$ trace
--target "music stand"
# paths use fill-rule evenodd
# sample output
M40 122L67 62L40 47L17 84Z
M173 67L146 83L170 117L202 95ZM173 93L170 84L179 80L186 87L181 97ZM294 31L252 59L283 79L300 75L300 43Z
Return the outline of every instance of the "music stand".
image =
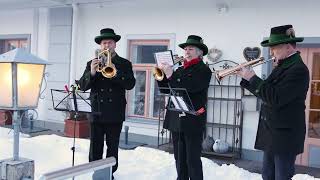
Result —
M51 93L53 105L53 108L58 111L62 111L72 113L74 113L74 119L75 119L74 123L73 142L73 146L71 149L73 153L72 158L72 166L74 166L75 148L75 133L76 133L75 129L76 123L79 113L79 112L86 113L92 113L90 101L89 96L89 92L78 91L76 87L72 86L70 92L68 89L66 90L51 89Z
M165 93L161 93L169 97L169 101L167 106L166 109L173 111L175 111L180 112L179 117L185 116L186 115L185 113L193 115L198 115L197 111L194 108L193 104L187 91L186 88L172 88L168 82L168 87L159 87L160 90L163 90L167 92ZM178 163L180 163L180 156L181 158L180 151L180 144L181 146L180 138L181 140L180 134L181 134L180 130L181 122L181 118L178 122L178 130L179 134L178 141ZM180 165L178 165L178 170L177 174L179 178L180 169Z
M168 97L169 97L169 102L167 108L168 110L180 112L183 114L185 113L193 115L197 115L198 114L196 110L195 110L190 98L190 97L186 89L184 88L172 88L168 83L168 87L159 87L160 90L164 90L168 92L169 93L161 93L163 94Z

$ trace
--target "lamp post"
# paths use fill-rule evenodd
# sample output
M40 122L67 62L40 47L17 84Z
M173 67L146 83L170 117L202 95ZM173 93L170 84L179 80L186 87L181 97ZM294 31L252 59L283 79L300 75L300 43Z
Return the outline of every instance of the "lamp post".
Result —
M18 110L24 110L33 109L37 108L42 81L46 65L48 64L46 61L40 58L29 53L23 49L18 48L0 55L0 87L1 91L0 96L0 109L13 110L14 141L13 150L13 161L20 161L19 154L19 132L21 120L18 114ZM3 178L3 171L1 175Z

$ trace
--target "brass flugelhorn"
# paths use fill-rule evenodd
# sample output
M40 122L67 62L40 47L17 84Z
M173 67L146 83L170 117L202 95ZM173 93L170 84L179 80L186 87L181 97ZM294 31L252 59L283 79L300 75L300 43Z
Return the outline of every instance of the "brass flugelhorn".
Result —
M158 67L154 67L152 71L153 71L154 78L158 81L162 81L164 77L164 73L163 70ZM173 65L174 65L180 62L184 61L184 57L182 56L179 57L178 55L174 55L174 61Z
M242 68L244 67L248 67L249 66L254 67L268 62L272 60L273 62L275 59L275 57L268 59L266 61L264 57L260 57L260 58L243 63L238 65L234 67L232 67L228 69L218 71L214 71L216 80L217 80L220 85L221 80L225 77L231 75L233 75Z
M97 72L101 72L104 77L108 78L112 78L116 76L117 72L117 70L111 60L111 51L108 49L103 50L97 49L96 52L96 58L100 61L98 66L96 70ZM105 62L105 58L107 58L107 62Z

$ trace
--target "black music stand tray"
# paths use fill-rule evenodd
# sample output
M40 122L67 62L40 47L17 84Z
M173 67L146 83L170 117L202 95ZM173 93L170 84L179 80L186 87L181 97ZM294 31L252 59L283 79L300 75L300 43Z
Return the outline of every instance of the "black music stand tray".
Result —
M169 102L166 108L169 110L174 111L180 112L181 114L185 114L185 113L193 115L197 115L197 114L196 110L195 110L188 93L186 89L184 88L172 88L168 83L168 87L159 87L160 90L163 90L167 92L168 93L161 93L163 94L168 97L169 97Z

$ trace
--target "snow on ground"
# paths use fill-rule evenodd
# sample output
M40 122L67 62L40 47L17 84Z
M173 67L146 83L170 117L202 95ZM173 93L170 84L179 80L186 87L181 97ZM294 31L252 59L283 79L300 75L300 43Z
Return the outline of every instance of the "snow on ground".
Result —
M139 147L134 150L119 150L119 168L115 175L116 180L139 180L144 179L157 180L161 180L165 179L172 180L176 179L176 175L174 159L173 155L159 150L143 147ZM22 134L20 140L20 157L32 159L35 161L35 178L38 179L43 173L71 166L72 158L72 153L70 149L72 147L73 139L54 135L46 135L34 137L31 138L27 135ZM232 164L219 166L207 158L202 158L204 177L205 180L215 179L232 180L261 180L261 174L251 173ZM13 131L0 127L0 159L12 158L13 146ZM75 165L89 162L88 161L89 141L84 139L76 139ZM299 174L294 176L293 180L314 180L317 179L305 174Z

